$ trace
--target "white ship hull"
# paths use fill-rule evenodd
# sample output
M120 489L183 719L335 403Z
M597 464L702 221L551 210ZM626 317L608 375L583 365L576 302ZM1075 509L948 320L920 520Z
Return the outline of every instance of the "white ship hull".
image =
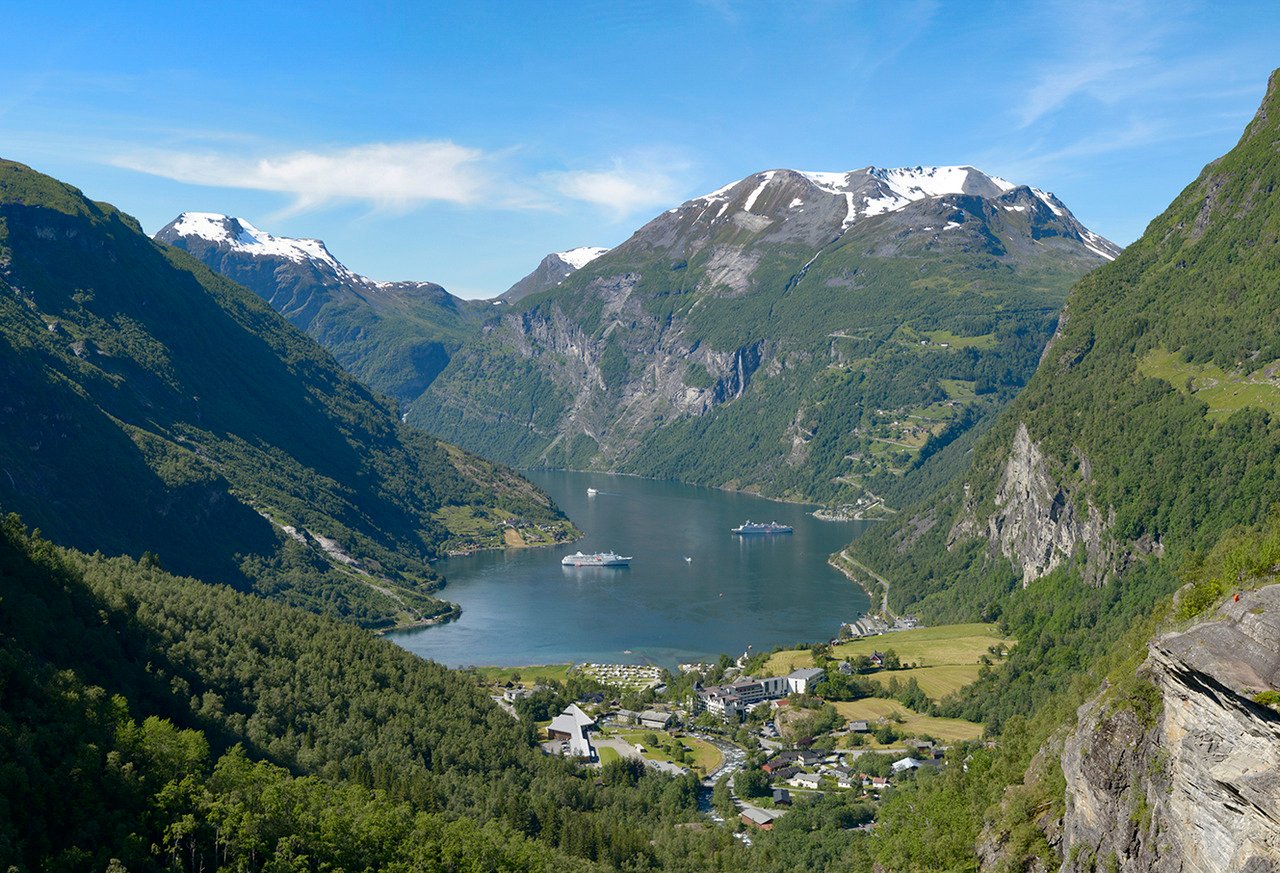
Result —
M579 552L573 555L565 556L562 560L562 565L573 567L615 567L628 566L631 559L631 556L622 556L615 553L607 553L585 554Z

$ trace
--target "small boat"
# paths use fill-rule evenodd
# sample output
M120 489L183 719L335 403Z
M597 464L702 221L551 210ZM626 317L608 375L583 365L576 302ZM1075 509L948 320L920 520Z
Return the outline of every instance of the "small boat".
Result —
M687 563L691 563L693 559L693 558L689 556L685 556L683 560Z
M589 487L585 490L588 496L594 496L599 493L597 489L593 487Z
M789 534L793 533L793 527L786 525L780 524L775 521L767 523L756 523L749 520L744 524L732 529L731 532L738 535L756 535Z
M585 554L579 551L574 554L565 556L562 560L562 565L574 567L615 567L628 566L632 556L622 556L613 552Z

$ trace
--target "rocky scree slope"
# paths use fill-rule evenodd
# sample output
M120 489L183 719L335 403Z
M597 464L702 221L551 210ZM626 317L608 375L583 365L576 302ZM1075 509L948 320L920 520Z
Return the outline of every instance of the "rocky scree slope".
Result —
M62 544L112 554L153 555L169 570L222 582L373 626L448 614L453 607L429 596L440 582L427 563L462 537L449 529L448 518L469 515L472 528L491 529L500 542L500 519L519 515L555 527L568 525L546 496L518 476L401 424L394 408L342 371L329 355L248 290L214 274L188 254L147 238L134 219L22 164L0 161L0 505Z
M1066 811L1061 826L1064 873L1099 869L1160 873L1264 873L1280 869L1280 711L1257 699L1280 699L1280 585L1271 585L1227 602L1213 618L1183 631L1164 634L1152 643L1139 675L1151 690L1140 705L1121 705L1106 691L1081 708L1078 726L1066 742L1062 762L1066 783Z
M660 214L623 243L551 287L495 314L409 410L409 419L483 454L521 465L609 469L757 490L773 495L875 504L878 497L962 456L968 441L1031 375L1070 282L1116 255L1119 249L1082 226L1056 197L963 166L821 173L774 170L758 173Z
M348 371L367 384L403 403L418 397L447 364L451 355L476 330L487 307L483 302L461 300L433 282L378 282L357 274L338 261L320 240L278 237L257 228L243 219L214 213L184 212L154 235L156 240L188 251L215 272L254 291L291 322L327 348Z
M1062 568L1091 584L1103 584L1147 556L1206 548L1233 525L1254 523L1266 514L1280 490L1280 427L1280 297L1280 88L1274 75L1258 113L1232 151L1210 164L1115 262L1086 276L1071 292L1059 327L1032 381L975 449L969 473L853 546L860 560L892 578L892 604L938 617L998 612L1003 593Z

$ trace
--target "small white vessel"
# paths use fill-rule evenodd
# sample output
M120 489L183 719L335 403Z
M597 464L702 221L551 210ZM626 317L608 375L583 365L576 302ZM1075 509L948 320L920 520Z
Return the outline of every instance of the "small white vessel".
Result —
M562 560L562 565L574 567L611 567L628 566L632 556L622 556L613 552L586 554L579 551L574 554L565 556Z
M597 489L589 486L586 490L587 496L594 496L599 493Z
M693 559L693 558L689 556L685 556L683 560L687 563L691 563Z

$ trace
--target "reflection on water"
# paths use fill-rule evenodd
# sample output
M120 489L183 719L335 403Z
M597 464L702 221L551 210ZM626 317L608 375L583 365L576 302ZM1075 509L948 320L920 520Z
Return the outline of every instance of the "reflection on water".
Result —
M569 546L488 552L440 562L437 567L449 580L443 596L462 605L462 618L449 624L392 634L391 638L410 651L452 666L491 664L516 665L573 661L652 662L667 666L755 648L831 638L841 623L862 615L868 604L863 592L826 564L827 557L861 532L866 524L820 522L807 514L807 508L713 489L606 474L539 471L526 474L551 495L587 536ZM634 557L629 568L565 567L560 558L576 551L613 551ZM796 528L791 535L738 537L728 531L746 520L783 522Z

